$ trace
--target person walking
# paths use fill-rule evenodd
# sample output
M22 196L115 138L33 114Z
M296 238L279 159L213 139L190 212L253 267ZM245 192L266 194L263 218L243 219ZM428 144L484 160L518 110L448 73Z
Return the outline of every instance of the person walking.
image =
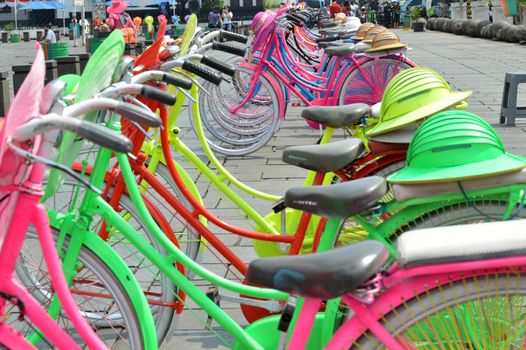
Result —
M215 30L220 28L221 27L220 20L221 22L220 16L220 12L218 7L214 7L212 11L210 12L208 16L209 28L211 30Z
M335 16L335 14L340 13L340 6L337 2L337 0L332 0L332 3L330 7L330 14L331 18L334 18Z
M232 22L233 14L229 6L225 6L223 9L222 15L221 16L222 24L222 28L223 30L231 32L232 30Z
M351 3L350 5L349 1L345 1L344 0L343 5L340 11L340 12L347 16L350 16L351 14Z
M490 3L488 9L489 20L492 24L493 22L492 6Z

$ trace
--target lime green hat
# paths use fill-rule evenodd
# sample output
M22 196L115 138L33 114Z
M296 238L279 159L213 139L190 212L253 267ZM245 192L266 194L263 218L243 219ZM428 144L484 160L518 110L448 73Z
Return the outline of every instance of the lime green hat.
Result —
M526 158L507 153L499 136L491 126L481 118L471 113L463 111L451 110L434 115L423 123L415 134L408 150L406 167L387 178L389 182L394 183L414 184L419 183L447 182L477 178L506 173L514 172L526 167Z
M441 111L460 104L472 94L472 91L458 92L454 92L446 81L436 72L427 68L418 67L405 70L396 75L389 83L386 88L382 97L380 114L378 123L366 132L367 136L374 136L402 128Z

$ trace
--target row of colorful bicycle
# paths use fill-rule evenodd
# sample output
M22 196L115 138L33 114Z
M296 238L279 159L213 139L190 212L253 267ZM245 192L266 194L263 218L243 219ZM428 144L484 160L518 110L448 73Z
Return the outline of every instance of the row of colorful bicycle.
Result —
M524 215L526 158L506 152L497 132L481 118L464 110L471 92L454 92L441 75L427 68L416 68L405 56L407 48L395 34L368 23L356 28L335 26L304 6L287 6L276 12L262 12L254 18L252 38L226 32L202 33L192 15L180 41L163 43L166 21L161 17L158 38L140 57L123 57L123 34L115 30L90 59L82 76L67 75L44 86L45 62L39 47L31 70L1 124L0 159L0 344L10 349L55 348L104 348L156 349L172 337L182 313L191 313L228 346L237 349L435 349L494 349L524 347L526 246L521 236ZM288 147L283 153L283 161L307 170L304 186L291 188L284 194L263 193L234 178L214 152L237 154L254 151L275 135L293 94L308 106L300 115L324 134L310 145ZM205 180L254 223L254 231L219 219L202 199L194 174ZM182 141L177 119L187 111L206 160ZM234 236L252 239L258 260L246 261L227 244ZM238 304L249 326L243 327L220 304L220 300ZM271 214L260 214L246 196L268 202ZM225 275L207 269L216 257L225 266ZM242 46L215 40L250 41L247 54ZM331 140L336 129L346 129L347 139ZM230 336L216 330L216 323ZM330 28L311 29L313 24Z

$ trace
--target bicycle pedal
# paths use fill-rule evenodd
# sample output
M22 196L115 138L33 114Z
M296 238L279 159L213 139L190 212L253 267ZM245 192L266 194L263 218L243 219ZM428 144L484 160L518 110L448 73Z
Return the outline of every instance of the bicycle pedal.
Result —
M211 300L218 306L220 306L220 296L218 288L215 286L210 286L212 287L208 287L206 294L207 297ZM206 323L205 328L206 329L210 328L212 323L213 319L210 315L208 315Z

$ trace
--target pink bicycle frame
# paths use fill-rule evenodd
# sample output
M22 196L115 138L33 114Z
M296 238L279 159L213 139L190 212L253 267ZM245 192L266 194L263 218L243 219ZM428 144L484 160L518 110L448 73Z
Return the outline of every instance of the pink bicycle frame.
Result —
M80 349L75 342L50 316L25 288L15 279L14 271L30 222L35 226L54 291L57 295L66 314L87 346L92 349L107 349L106 345L93 331L78 309L61 269L61 262L57 253L45 208L39 203L42 193L41 183L44 172L44 165L37 163L29 163L10 149L7 140L16 127L24 123L31 118L39 117L39 108L45 73L44 54L37 43L37 54L32 68L14 99L0 130L0 169L2 183L0 191L3 195L4 209L0 214L0 221L9 224L0 231L0 292L5 293L0 299L0 343L12 349L35 349L21 334L8 325L5 313L8 302L16 302L29 320L35 324L45 338L61 349ZM32 147L41 157L46 155L45 147L42 136L32 139ZM24 143L25 148L30 143Z
M387 314L395 307L430 289L468 277L490 275L503 268L520 267L526 267L526 256L513 257L423 266L402 269L396 264L389 269L386 277L382 278L382 285L386 291L369 305L362 302L350 294L342 296L342 302L355 312L354 316L348 320L339 328L325 347L328 350L349 349L366 331L370 331L385 347L391 350L407 350L409 344L400 342L385 328L381 325L379 318ZM321 299L305 298L294 330L288 345L289 349L303 349L307 343L309 334L322 301ZM437 281L444 281L438 285Z

